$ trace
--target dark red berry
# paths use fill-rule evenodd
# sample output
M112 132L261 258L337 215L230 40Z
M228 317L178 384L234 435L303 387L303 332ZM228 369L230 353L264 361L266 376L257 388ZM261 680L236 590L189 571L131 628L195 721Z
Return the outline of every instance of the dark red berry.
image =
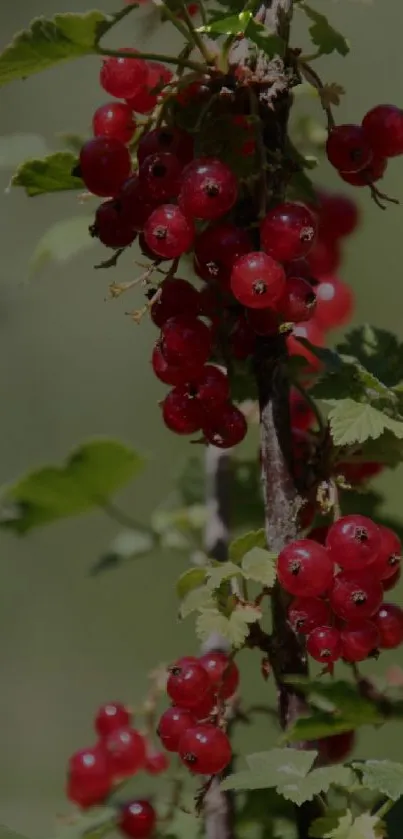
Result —
M399 565L392 576L386 579L381 580L383 591L388 591L393 589L397 585L400 580L401 576L401 566Z
M313 245L316 234L316 218L309 208L302 204L293 202L287 202L278 205L266 215L261 224L261 244L264 251L277 261L286 262L305 257Z
M193 417L200 422L199 429L207 414L211 412L215 413L229 399L229 383L227 375L217 367L207 364L185 384L177 386L167 397L164 404L164 420L165 418L165 402L169 402L168 410L175 413L174 404L178 410L181 405L184 412L188 418Z
M395 106L386 104L387 105L379 105L370 110L365 116L362 123L363 128L376 155L384 157L392 157L403 154L403 111L399 108Z
M322 663L330 664L335 662L340 658L342 649L340 633L338 629L330 626L321 626L312 630L307 639L307 650L309 654L313 659Z
M118 826L123 833L131 839L148 839L154 831L156 823L156 814L152 805L146 800L135 800L128 803L122 808L118 822Z
M143 134L139 142L137 150L137 154L140 165L146 157L152 154L169 152L175 155L181 162L184 165L193 159L193 139L188 133L178 128L161 127Z
M144 226L144 232L145 242L152 252L158 256L173 259L180 256L190 248L194 238L194 227L192 222L181 211L178 207L172 204L163 204L152 212Z
M72 755L68 763L67 797L80 807L87 808L102 803L109 793L111 786L111 776L105 755L101 748L97 746L81 750Z
M298 277L287 277L284 293L277 305L284 321L296 323L309 321L315 312L316 306L316 288L313 290L312 286L308 280Z
M318 193L319 205L317 209L319 220L319 236L325 239L340 239L351 235L356 229L359 223L359 210L357 204L349 196L338 193L331 193L320 190Z
M315 320L319 327L324 330L340 327L348 323L351 319L354 307L354 295L352 289L348 285L337 278L332 276L323 277L315 288L316 300Z
M291 425L294 430L306 431L313 425L315 424L315 415L307 400L296 390L292 389L290 393L290 411Z
M387 166L387 159L385 158L374 155L372 162L370 164L360 171L355 173L339 173L343 180L351 185L358 187L365 187L374 183L381 179L385 173Z
M225 653L218 651L212 651L201 656L199 660L202 665L208 674L211 684L221 699L229 699L235 692L239 683L239 671L235 662L230 660Z
M131 227L138 232L142 231L146 222L153 211L156 207L156 203L151 200L146 194L144 187L140 182L138 174L134 174L123 184L118 197L122 217L126 223L130 224Z
M240 443L246 435L247 431L247 423L244 415L234 404L228 403L216 410L216 413L205 418L202 426L202 430L207 441L216 447L225 449L230 448Z
M145 770L148 774L153 775L157 775L161 774L166 771L169 767L169 760L165 753L156 750L152 750L147 752L147 756L145 766Z
M184 732L195 725L196 720L192 712L180 707L170 707L162 715L159 722L157 733L163 745L167 751L173 752L177 752L179 748L179 741Z
M345 173L359 172L371 163L372 157L372 149L366 133L362 127L358 125L347 124L337 126L330 131L326 146L326 151L329 162L339 171Z
M100 83L104 90L109 94L119 99L129 99L134 96L146 82L147 76L147 66L143 60L136 58L136 50L130 48L120 49L121 57L109 57L103 63L100 75Z
M374 573L378 574L381 580L387 579L393 577L400 565L402 556L402 547L401 542L397 535L394 531L380 524L379 528L381 539L381 547L376 561L373 567Z
M346 621L360 621L372 617L378 610L382 602L383 591L381 583L370 570L366 571L354 572L341 572L335 577L334 584L329 596L331 608L337 616Z
M194 366L204 363L208 359L212 346L212 336L211 329L202 321L196 318L184 315L168 319L164 324L161 331L161 351L169 364L181 364L183 359L189 365L190 359Z
M175 365L169 364L163 356L159 342L157 342L153 349L152 360L152 364L153 370L158 379L166 384L174 386L184 384L194 377L198 375L203 366L203 362L198 364L194 364L191 359L183 359Z
M303 338L315 346L319 347L323 347L325 343L325 338L323 333L313 320L296 325L293 329L292 333L287 337L286 342L289 354L304 357L308 363L308 368L313 371L321 369L321 361L313 352L302 344L298 339Z
M131 160L129 152L126 146L115 138L102 136L93 138L85 143L80 152L80 170L81 176L88 190L94 194L103 197L115 197L130 173L131 167Z
M267 308L276 305L285 290L285 273L283 267L270 256L260 251L254 251L238 258L234 264L231 275L231 286L234 296L245 306L252 308Z
M169 392L162 403L163 419L166 426L175 433L180 434L191 434L201 429L203 418L203 411L199 400L189 398L186 385L176 387Z
M172 279L168 278L162 284L160 288L161 293L158 298L153 304L150 312L152 320L158 327L162 327L169 318L184 315L197 316L199 312L199 292L188 281L177 278Z
M208 676L202 665L197 661L182 659L172 665L169 669L170 673L167 684L167 692L170 698L176 705L191 710L200 702L205 693L209 691L210 684Z
M315 744L319 752L321 763L330 764L342 762L349 756L353 749L355 744L355 731L351 730L320 739Z
M293 600L288 611L288 620L294 631L306 635L310 634L316 627L327 625L330 620L330 610L327 604L322 600L318 598L304 597L298 597Z
M227 287L230 282L232 267L238 258L252 250L252 242L247 231L228 223L222 223L213 227L209 227L196 237L194 249L195 257L195 270L202 279L219 283Z
M278 579L281 585L290 593L299 597L316 597L325 593L332 585L334 569L333 561L331 560L327 551L315 541L308 539L301 539L290 543L279 554L277 564Z
M203 696L196 706L192 707L192 714L197 722L207 720L214 710L217 704L217 697L213 690L209 689Z
M170 153L162 153L158 152L145 158L142 162L139 168L139 176L140 184L143 189L147 200L160 203L164 202L174 197L178 194L180 183L180 177L182 166L178 158L174 155Z
M344 477L347 482L352 485L359 485L367 481L371 478L381 473L384 467L383 464L372 462L349 462L338 464L335 470L335 473Z
M90 229L90 234L96 237L106 246L113 248L120 248L129 246L136 239L136 233L131 225L126 221L119 208L119 203L114 199L105 202L98 207L96 211L94 224Z
M315 241L314 245L307 258L313 277L318 278L331 274L338 270L341 263L341 253L339 240L321 237Z
M120 102L109 102L97 109L93 118L93 132L95 136L105 136L112 137L123 143L128 143L132 138L136 128L136 123L134 119L132 110L127 104Z
M158 89L161 89L171 81L172 77L172 72L162 64L158 62L146 62L147 75L146 82L128 102L129 106L138 113L146 114L153 110L158 103L159 97L163 97L163 93L158 93Z
M179 748L179 754L183 763L194 773L206 775L214 775L223 771L230 762L232 754L229 740L226 734L218 727L208 723L195 726L187 730L181 737Z
M377 525L369 518L355 513L338 519L329 529L326 546L330 553L333 561L347 571L360 571L375 563L380 552L381 546L381 534Z
M103 741L110 771L114 778L124 778L135 773L144 767L146 759L146 743L142 735L134 729L127 727L112 731Z
M347 623L341 631L342 653L343 660L350 662L359 662L364 660L378 647L380 640L380 635L376 625L373 621L368 620Z
M395 604L389 603L383 603L379 610L373 619L379 632L380 636L379 646L383 649L393 649L399 646L403 641L403 612L401 608Z
M179 205L186 216L199 219L216 219L228 212L235 203L238 192L237 179L228 166L219 160L207 158L201 158L188 165L183 174L179 197Z
M100 737L105 737L118 729L128 727L131 721L131 714L123 704L118 702L112 702L101 706L98 711L95 718L95 730Z

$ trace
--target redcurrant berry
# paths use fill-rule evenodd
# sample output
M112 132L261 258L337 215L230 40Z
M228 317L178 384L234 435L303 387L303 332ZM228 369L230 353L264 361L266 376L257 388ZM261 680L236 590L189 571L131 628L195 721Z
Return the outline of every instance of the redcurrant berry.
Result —
M315 288L316 300L315 320L319 327L324 330L340 327L348 323L351 319L354 307L354 295L352 289L345 283L334 276L323 277Z
M119 194L118 199L121 210L122 220L131 226L134 231L141 232L146 222L153 211L156 207L156 203L150 200L149 196L146 196L144 185L140 183L138 173L128 179L123 185Z
M198 704L205 693L209 690L210 684L208 675L202 665L197 661L182 659L169 668L170 673L167 684L167 692L172 701L178 706L186 708L190 710Z
M110 771L114 778L124 778L135 773L144 767L146 759L146 743L142 735L137 730L127 727L112 731L103 741Z
M381 549L381 534L377 525L369 518L355 513L338 519L329 529L326 546L330 552L333 561L348 571L359 571L366 568L376 562Z
M158 726L157 733L163 745L167 751L173 752L177 752L179 748L179 743L181 738L185 731L194 726L196 721L192 712L180 707L170 707L161 716Z
M387 166L387 159L385 158L374 155L372 162L359 172L349 173L339 173L343 180L353 186L360 187L365 187L379 181L385 173Z
M383 649L393 649L399 646L403 641L403 612L401 608L395 604L389 603L383 603L373 619L379 632L380 638L379 646Z
M372 149L365 131L361 126L357 125L346 124L337 126L332 129L329 134L326 146L326 151L329 162L339 171L345 173L358 172L370 164L372 159Z
M198 275L204 280L217 282L225 286L229 286L232 268L235 261L240 257L252 250L252 242L248 232L229 223L222 223L213 227L209 227L197 236L194 249L195 257L195 269Z
M168 319L164 324L161 331L161 350L168 364L181 364L183 359L188 365L190 358L193 365L203 364L209 356L212 346L212 336L211 329L201 320L184 315Z
M266 215L261 224L261 245L264 251L277 261L284 262L305 257L313 245L316 234L316 218L309 208L299 203L287 202L278 205Z
M384 157L392 157L403 154L403 111L395 106L394 105L379 105L370 110L365 116L362 123L363 128L376 155Z
M68 763L67 797L82 808L86 808L102 803L111 790L111 780L109 768L104 752L98 746L81 750L72 755Z
M329 193L321 190L318 194L319 204L318 210L319 218L319 236L325 239L340 239L351 235L356 229L359 223L359 210L357 204L348 196L337 193Z
M159 98L163 97L163 93L157 91L162 90L165 85L169 84L172 78L172 72L162 64L158 62L146 62L147 75L146 82L128 102L129 106L137 113L146 114L153 110L158 102Z
M169 278L164 281L160 287L160 294L157 300L152 304L150 312L152 320L158 327L162 327L165 322L172 317L184 315L197 316L199 312L199 292L188 281L177 278L171 279Z
M299 277L290 277L286 279L285 291L277 305L284 321L293 323L306 322L312 317L315 312L316 306L316 289L314 291L309 281Z
M384 468L383 464L372 462L362 462L352 463L347 462L345 463L341 463L336 467L335 472L340 475L350 484L354 486L359 485L378 475Z
M118 826L123 833L131 839L148 839L154 831L156 823L156 814L152 805L146 800L135 800L128 803L122 808L118 822Z
M342 649L340 633L336 628L328 626L320 626L311 631L307 639L307 650L309 654L313 659L322 663L332 664L340 658Z
M402 546L399 538L390 528L380 525L379 528L381 539L381 545L378 557L373 567L374 573L378 574L382 580L393 577L400 565L402 556Z
M197 365L188 359L183 359L176 365L169 364L165 359L158 341L153 349L152 358L152 364L153 370L158 379L166 384L174 386L184 384L193 379L193 377L198 375L203 366L203 363Z
M90 230L91 235L98 238L105 246L113 248L119 248L126 247L132 244L136 237L136 233L131 225L129 224L120 211L118 202L113 198L101 204L96 211L94 223Z
M147 756L145 766L145 770L148 774L153 775L157 775L161 774L166 771L169 767L169 760L165 753L156 750L152 750L147 752Z
M217 699L216 695L213 690L209 689L203 696L196 706L192 707L192 714L197 722L207 720L214 710L217 704Z
M112 702L101 706L98 711L95 718L95 729L99 737L105 737L118 729L128 727L131 721L131 715L127 708L122 703L116 702Z
M190 163L184 172L178 199L179 205L186 216L199 219L216 219L228 212L235 203L238 192L238 186L236 177L227 165L216 159L204 158Z
M400 580L401 576L401 565L395 571L394 575L386 579L381 580L383 591L388 591L393 589L397 585Z
M146 83L147 75L147 66L143 60L136 58L136 50L130 48L120 49L121 56L108 58L104 61L101 69L100 80L101 85L107 93L119 99L129 99L135 95L142 87Z
M239 683L239 671L235 662L230 660L225 653L218 651L212 651L201 656L199 660L202 665L208 674L211 684L221 699L229 699L235 692Z
M290 543L279 554L277 564L278 579L283 588L291 594L302 597L316 597L325 593L332 585L334 566L327 551L317 543L308 539L301 539Z
M206 723L190 728L182 735L179 746L179 755L184 764L194 773L206 775L214 775L223 771L230 762L232 754L229 740L226 734L219 728L211 724Z
M380 639L380 634L374 622L369 620L347 623L341 631L342 656L345 661L352 662L359 662L365 660L378 646Z
M234 264L231 275L231 286L234 296L244 305L251 308L266 308L275 305L284 292L286 280L283 267L268 255L259 251L246 254L238 258Z
M162 153L168 152L173 154L180 160L183 165L187 164L193 157L193 140L190 134L178 128L161 127L143 134L139 142L137 150L137 154L140 165L146 157L157 152Z
M247 431L247 422L243 413L234 404L228 403L219 407L215 413L205 418L202 426L202 430L207 441L216 447L225 449L230 448L240 443L246 435Z
M215 413L222 405L228 401L229 395L229 383L227 375L218 368L212 365L208 364L201 369L199 374L193 376L185 385L181 385L175 388L170 394L175 394L178 400L186 404L186 401L194 406L195 415L202 419L206 412L211 412Z
M310 634L316 627L327 625L330 620L330 610L327 604L322 600L318 598L304 597L293 599L288 611L288 620L294 632L300 633L306 635Z
M319 752L319 756L322 763L327 764L342 762L348 757L354 748L355 744L355 731L351 730L320 739L315 744Z
M88 190L94 194L103 197L115 197L130 173L131 167L131 159L127 147L116 138L102 136L93 138L85 143L80 152L80 170L81 176Z
M383 592L381 582L369 571L353 572L340 572L335 578L334 585L330 593L330 605L335 614L346 621L361 621L372 617L379 608L382 602Z
M194 227L192 222L181 211L178 207L172 204L164 204L153 211L147 220L144 227L144 235L146 244L155 255L169 259L173 259L180 256L190 248L194 238Z
M95 136L105 136L112 137L123 143L127 143L131 140L136 129L136 123L134 119L132 110L127 104L119 102L109 102L97 109L93 117L93 132Z
M200 400L189 398L187 388L185 385L176 387L167 394L162 404L163 418L164 422L168 429L178 434L191 434L201 429L203 418L203 411L199 401Z
M182 166L178 158L174 155L170 153L156 153L145 158L139 168L139 176L140 184L144 191L147 200L160 203L174 197L178 194L180 182L180 177Z

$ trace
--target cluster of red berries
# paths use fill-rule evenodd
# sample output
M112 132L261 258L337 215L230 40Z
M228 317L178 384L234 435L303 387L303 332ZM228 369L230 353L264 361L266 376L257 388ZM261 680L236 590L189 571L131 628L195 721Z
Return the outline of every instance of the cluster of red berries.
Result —
M330 131L326 148L329 161L338 171L342 179L351 185L361 187L370 185L382 178L386 170L388 159L403 154L403 111L394 105L377 105L365 115L361 125L349 124L336 126Z
M403 611L395 604L383 602L384 591L393 587L399 579L401 555L401 544L396 534L389 528L375 524L371 519L357 514L341 517L325 533L318 534L321 544L313 538L294 541L282 550L278 558L278 579L283 588L295 597L289 608L289 621L294 630L307 636L307 650L316 661L331 665L340 658L348 662L362 661L379 649L392 649L403 643Z
M178 753L182 762L193 773L205 775L214 775L223 771L230 763L232 754L230 742L220 723L224 703L234 695L239 683L239 672L236 664L220 651L213 651L199 657L182 657L170 667L167 685L167 692L172 704L161 716L158 727L158 734L164 747L169 751Z

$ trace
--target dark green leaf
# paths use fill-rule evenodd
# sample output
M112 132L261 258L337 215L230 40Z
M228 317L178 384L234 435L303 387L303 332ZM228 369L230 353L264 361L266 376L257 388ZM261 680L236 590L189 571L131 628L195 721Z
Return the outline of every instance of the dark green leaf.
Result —
M228 15L224 13L219 13L215 12L212 20L207 25L200 27L198 31L210 34L210 33L227 34L227 35L234 34L243 33L248 22L246 19L244 25L243 25L239 15Z
M271 32L262 24L251 18L245 30L245 35L261 50L270 58L277 56L283 56L285 51L285 42L275 33Z
M311 825L309 829L309 836L312 839L322 839L331 831L335 829L338 825L341 817L344 815L345 811L338 810L332 811L329 810L326 815L315 820Z
M231 543L229 547L229 559L235 563L241 563L242 560L246 553L255 547L266 548L266 537L264 529L261 529L257 531L252 531L242 535Z
M367 324L360 327L355 328L346 335L342 343L338 344L337 351L355 357L359 362L387 387L392 387L396 385L402 380L403 360L403 345L396 336L386 330L371 326Z
M313 42L318 48L320 54L329 54L335 51L344 56L348 54L349 50L349 45L347 40L340 32L330 25L325 15L321 14L304 2L300 2L299 6L314 23L308 28Z
M43 159L28 160L19 167L12 178L12 186L23 187L30 197L48 193L69 190L83 189L84 185L82 180L72 174L77 164L77 158L71 152L57 152Z
M227 15L214 12L214 17L207 25L200 27L199 31L203 32L230 35L235 35L242 34L254 44L262 51L271 58L284 55L285 45L284 41L275 33L271 32L262 24L255 20L251 11L245 10L237 14Z
M322 711L314 711L308 716L301 716L289 727L283 737L283 742L296 743L303 741L315 741L319 739L350 731L359 727L361 723L352 721L349 717L341 714L336 715Z
M206 579L207 575L206 569L196 567L188 570L179 577L176 583L176 593L180 600L187 596L189 592L202 586Z

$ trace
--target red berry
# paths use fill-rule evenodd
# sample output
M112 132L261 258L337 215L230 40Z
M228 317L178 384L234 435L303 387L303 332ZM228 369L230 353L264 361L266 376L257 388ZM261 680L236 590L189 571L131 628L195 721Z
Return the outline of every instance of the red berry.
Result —
M115 197L130 173L131 167L131 160L129 152L126 146L115 138L102 136L93 138L84 144L80 153L80 170L81 176L88 190L94 194L103 197Z
M361 621L372 617L380 607L382 601L383 591L381 585L369 568L368 572L340 572L335 578L334 585L330 593L330 606L337 616L347 621Z
M372 157L372 149L364 129L360 126L356 125L347 124L337 126L332 129L329 134L326 146L326 151L329 162L340 172L347 173L358 172L370 164Z
M72 755L68 763L67 797L82 808L86 808L102 803L109 793L111 786L111 779L108 764L104 752L97 746L81 750Z
M321 190L318 194L319 202L318 212L319 216L319 236L325 239L340 239L351 235L357 228L359 221L359 210L357 204L348 196L337 193L328 193Z
M197 316L199 312L199 292L188 281L178 278L168 279L165 280L160 287L161 294L153 304L150 311L152 320L158 327L162 327L169 318L184 315Z
M175 386L186 383L199 373L202 368L203 363L196 365L189 359L181 360L177 365L168 364L163 355L161 349L159 342L157 342L153 349L152 360L152 365L154 373L160 380L166 384Z
M285 291L278 303L278 307L281 312L284 321L293 323L306 322L312 317L315 312L316 306L316 288L314 292L311 283L305 279L298 277L290 277L286 279Z
M331 764L344 761L353 750L355 743L355 731L351 730L320 739L315 744L319 752L319 756L322 763Z
M389 603L383 603L378 612L375 616L374 620L380 635L380 641L379 646L383 649L393 649L399 646L403 641L403 612L401 608L395 604Z
M214 415L206 417L202 426L202 430L207 441L216 447L225 449L230 448L240 443L246 435L247 431L247 422L243 413L234 404L228 403L219 408Z
M290 393L290 411L291 425L294 430L306 431L313 425L315 424L316 418L312 409L306 399L296 390L292 389Z
M179 748L179 754L184 764L194 773L206 775L214 775L223 771L230 762L232 754L229 739L223 731L215 726L207 723L188 729L181 737Z
M325 238L319 237L315 243L307 258L313 278L331 274L337 270L341 263L341 253L339 241L335 239Z
M199 219L216 219L228 212L235 203L238 192L238 186L236 177L227 165L216 159L204 158L193 162L184 170L178 202L183 212L186 216Z
M360 571L373 564L379 555L381 547L381 534L377 525L369 518L355 513L338 519L329 529L326 546L330 552L333 561L348 571Z
M119 194L118 199L121 209L122 218L136 231L141 232L146 222L157 205L145 194L144 185L140 183L138 173L128 179L123 185Z
M203 696L196 706L192 707L192 714L197 721L207 720L214 710L217 704L217 699L216 695L210 688Z
M402 546L399 538L390 528L380 525L379 528L381 539L381 547L376 561L373 567L374 573L378 574L382 580L393 577L400 566L402 554Z
M161 331L161 351L169 364L179 364L183 361L189 365L190 358L194 366L202 364L208 359L212 346L212 336L211 329L201 320L184 315L168 319L164 324Z
M327 625L330 620L330 610L327 604L322 600L318 598L304 597L300 597L294 599L289 608L288 613L288 620L294 631L306 635L310 634L316 627Z
M128 143L132 138L136 128L136 123L131 109L127 104L119 102L109 102L97 109L93 118L93 132L95 136L105 136L112 137L123 143Z
M403 111L395 106L394 105L379 105L370 110L365 116L362 123L363 128L376 155L384 157L392 157L403 154Z
M136 239L136 233L131 224L129 224L120 211L118 203L114 198L103 203L97 208L95 216L94 224L90 229L90 233L101 241L106 247L116 248L127 247Z
M153 211L149 217L144 227L145 242L152 252L158 256L173 259L180 256L188 250L193 242L194 234L194 229L193 224L181 211L178 207L172 204L164 204Z
M104 90L109 94L119 99L129 99L134 96L141 87L146 83L147 75L147 68L145 62L141 59L136 58L136 51L131 48L126 48L119 51L122 53L121 57L111 57L106 59L103 63L100 75L100 83Z
M260 251L254 251L238 258L234 264L231 275L231 286L234 296L244 305L251 308L266 308L275 305L284 292L285 286L285 273L283 267L271 257Z
M323 333L313 321L297 324L293 329L292 333L287 337L286 342L289 354L304 357L308 363L309 369L314 371L321 369L321 361L307 348L298 340L300 337L305 339L315 346L319 347L323 347L325 343L325 338Z
M156 153L145 158L140 165L139 170L139 176L140 184L144 191L147 200L160 203L168 200L174 197L178 194L180 182L180 177L182 166L178 158L174 155L170 153Z
M163 419L166 426L175 433L180 434L191 434L201 429L203 418L203 411L201 406L199 400L189 398L187 388L184 384L175 388L169 392L162 403Z
M205 693L209 690L210 684L208 676L202 665L197 661L182 659L177 662L169 668L170 673L167 684L167 692L170 698L176 705L186 708L190 710L198 704Z
M256 342L256 336L253 330L243 314L236 320L236 321L229 337L230 350L233 357L239 360L244 360L250 356L254 350Z
M146 743L142 735L134 729L127 727L112 731L103 741L106 751L109 768L112 775L116 778L123 778L131 775L135 773L144 766L146 759Z
M122 703L116 702L112 702L101 706L98 711L95 718L95 729L100 738L105 737L118 729L128 727L131 721L131 715L127 709Z
M239 683L239 671L235 662L231 661L225 653L218 651L212 651L201 656L199 660L202 665L208 674L211 684L221 699L229 699L235 692Z
M193 405L194 416L200 417L201 422L205 416L205 413L213 412L214 413L222 407L227 401L229 397L229 383L227 375L217 367L207 364L185 384L177 387L168 395L172 396L175 394L178 405L182 401L185 413L187 403L190 410Z
M193 158L193 139L188 133L178 128L161 127L143 134L139 142L137 150L137 154L140 165L146 157L157 152L162 153L168 152L174 154L181 162L183 166Z
M311 631L307 639L307 650L309 654L313 659L322 663L332 663L338 660L341 654L341 639L339 630L333 627L327 626L320 626Z
M316 542L308 539L301 539L290 543L279 554L277 564L278 578L281 585L291 594L302 597L316 597L323 594L330 588L333 579L334 567L327 551Z
M246 312L246 316L247 322L252 329L254 333L261 336L274 335L278 334L280 319L279 313L272 309L268 308L269 309L248 309Z
M229 223L222 223L213 227L209 227L196 237L194 249L195 257L195 269L198 275L207 281L213 281L228 286L230 282L232 268L235 261L241 256L252 250L252 242L248 232Z
M378 646L380 639L379 632L374 622L369 620L360 621L347 623L341 632L342 652L342 656L345 661L352 662L359 662L365 660Z
M313 244L316 234L316 218L309 208L299 203L287 202L278 205L266 215L261 224L261 244L264 251L277 261L286 262L306 256Z
M374 156L371 163L359 172L353 173L339 173L343 180L351 185L358 187L365 187L376 182L382 178L387 168L387 159L382 157Z
M343 326L350 321L353 313L354 305L354 295L349 285L335 277L330 276L322 278L319 284L315 287L316 299L315 321L321 329L325 330Z
M161 89L171 81L172 77L172 72L162 64L158 62L146 62L147 75L146 82L128 102L130 108L139 113L146 114L153 110L157 103L160 97L163 97L163 93L156 92L157 87Z
M401 576L401 566L399 565L396 570L393 576L386 579L381 580L383 591L388 591L393 589L397 585L400 580Z
M148 774L153 775L158 775L166 771L169 767L169 760L165 753L156 750L152 750L147 752L146 764L145 765L145 770Z
M349 484L354 485L359 485L382 472L384 467L383 464L372 462L365 462L349 463L347 462L338 464L335 470L336 473L342 475Z
M171 752L177 752L179 748L179 741L184 732L195 725L195 718L191 712L181 707L170 707L162 715L159 722L157 733L165 749Z
M118 823L119 828L124 834L132 839L148 839L154 831L156 823L156 814L154 809L148 801L144 800L134 800L125 805L121 811Z

